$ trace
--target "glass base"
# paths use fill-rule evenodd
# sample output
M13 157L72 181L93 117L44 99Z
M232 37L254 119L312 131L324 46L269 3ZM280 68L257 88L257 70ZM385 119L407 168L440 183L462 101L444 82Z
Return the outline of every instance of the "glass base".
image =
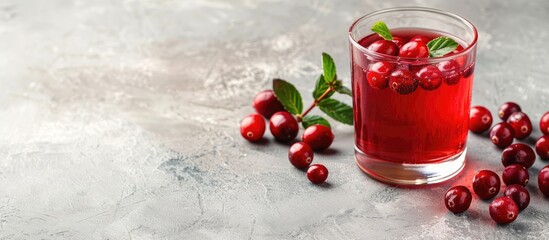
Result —
M455 176L464 168L465 162L466 148L461 152L435 163L419 164L412 164L389 162L366 154L361 151L355 146L355 159L360 169L376 180L392 184L403 185L420 185L438 183L450 179Z

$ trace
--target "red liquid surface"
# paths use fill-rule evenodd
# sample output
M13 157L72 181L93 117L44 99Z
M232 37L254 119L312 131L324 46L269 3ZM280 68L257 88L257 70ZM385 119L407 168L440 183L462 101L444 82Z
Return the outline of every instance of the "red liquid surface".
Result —
M375 89L370 86L366 76L369 66L376 62L360 54L353 57L352 70L354 115L355 119L355 142L357 149L370 156L387 161L402 163L436 163L461 152L465 149L468 130L468 122L472 88L474 56L464 56L456 61L460 62L459 81L454 85L449 85L443 80L442 84L437 89L430 91L424 90L419 86L413 93L404 95L392 91L390 87L383 89ZM440 36L442 34L422 29L401 29L392 31L393 35L408 39L419 34L433 38ZM366 47L372 42L380 38L376 35L370 35L359 41L360 45ZM410 69L413 73L418 70Z

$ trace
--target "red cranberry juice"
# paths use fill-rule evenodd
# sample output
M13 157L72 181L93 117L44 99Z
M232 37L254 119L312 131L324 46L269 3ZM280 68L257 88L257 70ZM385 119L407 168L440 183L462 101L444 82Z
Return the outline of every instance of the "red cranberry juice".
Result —
M470 66L460 66L460 70L450 77L444 77L439 87L433 90L426 90L419 86L410 94L400 94L392 90L390 86L382 89L374 88L368 83L367 77L368 67L376 62L365 57L353 60L353 69L352 74L353 84L355 128L355 141L357 149L369 156L387 161L402 163L435 163L446 159L460 153L465 149L467 135L473 76L473 63L460 62L461 65L467 64ZM392 29L393 35L409 39L417 35L423 35L433 39L442 34L424 29L408 29ZM377 34L367 36L358 42L359 44L366 47L372 42L380 39ZM418 69L408 68L415 75ZM459 58L454 59L459 62ZM457 41L459 40L452 36Z

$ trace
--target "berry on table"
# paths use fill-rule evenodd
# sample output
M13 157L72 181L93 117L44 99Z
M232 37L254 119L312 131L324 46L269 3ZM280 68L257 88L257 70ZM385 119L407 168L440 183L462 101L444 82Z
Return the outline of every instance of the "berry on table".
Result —
M515 134L515 138L520 139L522 139L528 136L529 136L532 131L532 124L529 118L525 113L521 112L516 112L511 114L507 120L507 123L513 127Z
M469 117L469 129L473 132L477 133L481 133L489 129L491 126L493 120L490 111L486 108L482 106L473 106L475 107L471 107Z
M266 128L265 120L261 115L257 114L250 114L243 119L240 124L240 132L242 136L243 137L247 140L252 142L256 142L260 140L263 136Z
M383 40L378 40L369 45L367 49L378 53L396 56L397 54L398 56L398 49L397 45L393 42L388 40L385 40L381 39Z
M264 90L256 95L254 98L253 102L253 106L257 113L258 113L264 116L264 117L268 119L275 113L281 111L285 111L285 110L283 106L276 97L274 92L272 91L274 90Z
M298 124L296 120L293 115L289 113L284 111L280 111L272 115L270 119L269 127L271 132L275 139L281 142L286 142L294 139L297 135L299 128Z
M450 188L445 195L445 204L448 209L449 210L454 213L460 213L466 211L469 207L471 203L472 199L472 197L471 193L467 187L463 186L455 186L451 188Z
M313 160L314 156L314 154L311 148L306 143L302 142L297 142L292 145L289 150L288 155L289 160L291 164L297 168L303 169L309 166Z
M506 122L502 122L495 125L492 128L490 132L490 138L493 144L500 148L505 148L509 146L513 142L514 136L514 131L512 127L507 123Z
M482 170L474 176L473 181L473 189L476 194L482 199L486 200L491 198L495 196L499 193L500 189L500 181L499 177L495 172L488 170Z
M302 141L308 144L313 150L317 151L321 151L329 147L333 141L334 135L329 127L320 124L316 124L308 127L302 134Z
M516 203L510 198L505 196L494 199L491 203L489 207L489 211L491 218L495 221L500 224L507 224L513 222L517 217L519 209Z
M454 60L451 60L447 61L441 62L437 64L438 69L443 73L441 74L445 77L445 81L447 85L455 85L459 82L460 76L459 72L460 68L460 66L458 62Z
M530 168L534 164L536 156L532 148L525 144L521 143L517 143L511 145L503 150L501 159L504 166L508 166L512 164L520 164L526 168Z
M529 180L529 174L527 169L523 166L519 164L512 164L504 168L502 175L502 179L504 183L508 186L515 184L520 184L518 185L526 186Z
M419 41L410 41L402 46L399 51L398 55L399 57L410 58L428 58L429 56L429 50L426 44L426 43Z
M419 80L419 84L423 89L431 91L432 90L436 89L441 85L442 81L442 74L439 69L435 66L431 65L429 65L422 67L416 74L416 75Z
M539 124L541 132L546 135L549 135L549 112L547 112L541 117L540 122L540 124Z
M500 107L498 111L498 114L500 118L504 121L508 121L507 120L511 114L516 112L520 112L522 111L520 107L517 103L513 102L507 102L500 106Z
M515 184L513 185L508 186L504 192L504 196L506 196L512 199L517 205L519 209L519 210L523 210L529 205L530 199L530 195L526 188L520 185Z
M409 70L403 69L397 69L391 73L389 83L390 88L395 92L404 95L412 93L416 90L418 86L418 82L414 77L414 76Z
M535 148L536 153L540 156L540 158L545 160L549 160L549 135L544 135L546 136L542 136L536 141Z
M371 65L368 72L367 73L367 79L370 86L375 89L383 89L388 87L389 77L393 69L393 64L386 62L380 61L382 62L377 62Z
M324 165L320 164L313 164L308 168L307 173L307 177L311 182L315 184L319 184L325 182L328 176L328 170Z
M541 169L538 175L538 186L540 191L547 197L549 197L549 165Z

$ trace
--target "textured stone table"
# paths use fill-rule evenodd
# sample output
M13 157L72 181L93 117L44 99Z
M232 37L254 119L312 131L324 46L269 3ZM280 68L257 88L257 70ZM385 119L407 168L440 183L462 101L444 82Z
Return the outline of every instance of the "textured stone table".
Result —
M339 68L339 77L349 84L347 30L352 21L365 13L382 8L405 5L429 6L452 11L464 16L477 25L480 35L473 101L494 111L506 100L517 101L536 123L543 112L549 110L549 54L547 29L549 2L545 1L370 1L272 1L234 0L175 1L167 0L119 1L71 1L67 0L35 1L6 0L0 3L0 192L0 239L357 239L542 238L549 239L549 200L542 198L537 190L537 171L547 163L538 160L530 171L532 202L513 224L498 227L488 216L488 202L475 199L468 213L456 216L445 210L441 197L448 187L457 183L469 186L475 171L489 167L501 173L500 154L484 136L469 136L468 163L463 173L451 181L430 188L410 189L390 187L370 179L357 168L353 159L353 128L332 122L337 137L330 152L318 155L315 161L323 163L330 169L329 184L318 186L310 184L302 172L291 167L286 157L288 146L274 142L269 133L265 144L255 145L242 140L238 131L239 120L252 111L251 100L255 93L269 87L272 78L279 77L294 82L310 103L310 92L320 68L320 52L325 51L333 55ZM540 135L537 125L529 142Z

